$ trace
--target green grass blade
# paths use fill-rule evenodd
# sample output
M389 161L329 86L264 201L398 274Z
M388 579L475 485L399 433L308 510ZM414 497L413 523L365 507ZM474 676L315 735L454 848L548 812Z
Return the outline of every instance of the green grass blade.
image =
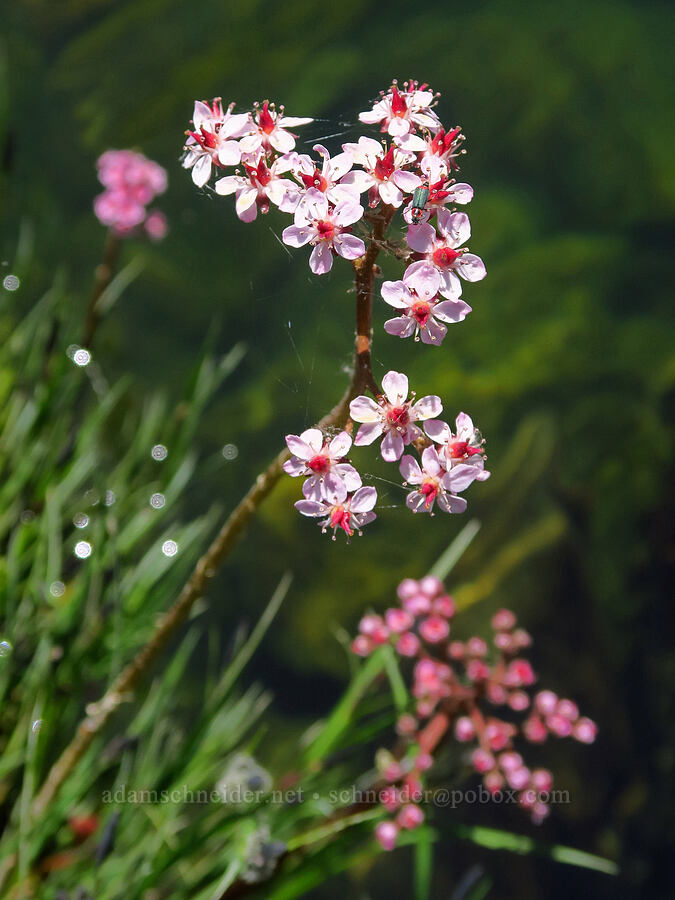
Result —
M442 580L444 580L452 570L478 533L481 527L481 523L476 519L471 519L464 527L443 553L431 569L430 574Z

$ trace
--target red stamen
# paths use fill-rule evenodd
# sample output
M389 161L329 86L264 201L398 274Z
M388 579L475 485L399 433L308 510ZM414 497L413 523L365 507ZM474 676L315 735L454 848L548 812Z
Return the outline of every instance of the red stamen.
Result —
M325 473L330 468L330 460L328 456L319 453L307 461L307 466L316 473Z
M390 407L390 408L387 414L387 422L392 426L396 428L405 427L409 422L409 414L407 404L406 406L396 407Z
M449 268L461 254L448 246L444 247L440 247L433 252L433 261L438 267L445 268Z
M269 101L265 101L262 108L259 113L258 118L258 122L259 126L266 134L270 134L274 129L275 125L275 121L272 117L269 111Z
M392 146L383 158L378 158L374 171L374 176L381 180L384 180L390 177L395 170L394 159L394 149Z
M431 309L430 304L423 301L416 301L412 307L412 314L420 327L424 327L427 323L431 314Z
M407 111L407 106L405 98L401 94L396 86L393 86L392 91L392 112L394 116L401 117L405 115Z
M331 221L319 221L317 224L318 235L320 240L331 241L334 235L335 227Z

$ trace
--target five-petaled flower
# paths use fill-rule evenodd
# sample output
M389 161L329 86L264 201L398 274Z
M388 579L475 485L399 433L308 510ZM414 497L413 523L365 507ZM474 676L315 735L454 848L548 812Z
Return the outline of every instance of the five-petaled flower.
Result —
M359 204L359 192L354 185L348 185L341 181L352 168L353 164L353 156L347 150L331 158L329 151L322 144L316 144L312 149L322 157L321 171L307 154L297 155L294 165L294 173L306 190L313 188L325 194L331 204L337 205L346 199Z
M443 323L454 323L462 321L472 308L459 298L441 300L438 295L441 284L441 278L437 269L423 262L421 266L410 266L401 281L385 281L380 291L385 302L401 311L400 316L386 321L384 327L387 333L405 338L415 334L415 340L421 339L423 343L440 345L447 332L447 328Z
M404 194L412 193L422 182L421 177L410 171L406 171L403 167L415 160L414 154L404 152L393 146L388 149L372 138L361 137L357 143L347 143L342 146L353 155L354 163L362 166L363 170L354 170L347 173L342 180L343 185L353 185L359 193L368 190L369 205L374 208L380 200L384 203L397 208L403 203Z
M303 476L306 480L303 485L303 493L306 499L318 501L329 500L338 495L343 487L348 492L352 492L361 487L361 479L356 469L348 463L340 462L348 453L352 443L351 437L343 431L329 441L325 439L320 429L311 428L298 435L286 435L286 443L293 456L282 465L286 473L294 477Z
M479 470L475 477L477 481L486 481L491 473L484 469L485 459L485 442L479 430L475 427L471 418L465 412L460 412L456 419L456 431L455 435L448 424L440 420L432 420L425 422L424 429L428 437L439 445L438 449L439 457L443 466L448 470L461 464L467 464L475 467Z
M456 128L447 132L442 128L434 135L427 134L423 137L415 134L409 133L395 139L396 144L405 150L415 152L418 156L418 160L421 171L425 173L432 185L441 182L449 176L451 169L456 171L459 167L455 161L456 157L465 152L461 147L464 137L461 133L461 128ZM471 196L466 199L459 199L454 202L462 203L470 202Z
M245 222L252 222L257 216L258 208L264 214L268 212L270 201L283 212L294 212L300 199L300 192L295 182L282 176L291 169L293 162L287 154L275 160L269 167L262 157L256 162L251 158L241 158L247 176L237 175L224 176L214 183L215 191L220 195L236 194L235 208L238 218Z
M355 199L345 199L332 209L325 194L314 188L310 188L296 208L295 215L295 224L284 229L282 236L284 243L294 247L301 247L309 243L314 247L309 260L310 269L316 274L325 274L333 267L333 251L342 257L351 260L356 259L365 253L365 245L362 240L348 233L347 229L363 216L363 208Z
M486 271L483 261L475 254L467 252L462 246L470 237L470 225L468 216L463 213L452 213L445 209L438 209L437 214L437 222L438 234L432 225L425 223L410 226L407 233L407 242L411 249L425 256L426 261L437 269L441 276L441 284L440 293L447 298L460 297L462 290L458 275L471 283L485 278Z
M421 466L413 456L406 454L401 458L400 471L405 483L418 486L406 496L406 505L414 512L432 512L435 501L445 513L463 513L467 506L466 500L455 495L466 489L476 478L478 469L470 465L460 465L448 470L444 469L435 447L426 447L422 454Z
M343 530L349 539L357 531L361 534L360 529L374 520L377 516L373 511L377 498L377 490L373 487L361 487L352 494L348 496L346 488L343 482L331 499L323 501L306 500L296 501L295 508L304 516L320 518L319 524L324 533L330 528L333 532L334 541L338 530Z
M266 100L250 119L249 133L240 141L241 153L255 153L261 149L266 150L271 148L283 154L293 150L295 143L295 136L288 129L313 122L313 118L307 117L293 117L285 116L283 106L278 111Z
M355 446L369 445L384 434L381 446L381 454L384 461L393 462L400 459L405 446L422 436L422 431L413 423L437 417L442 408L440 397L433 395L426 396L413 403L413 399L407 400L409 387L407 375L390 370L384 377L382 383L384 394L378 402L364 396L356 397L350 404L350 413L352 420L362 423L353 442Z
M183 168L192 169L192 178L195 185L202 188L208 181L212 172L212 167L224 167L238 164L241 157L241 150L237 139L246 133L250 128L251 118L248 113L232 114L233 104L223 113L221 98L215 98L211 105L201 101L195 101L193 116L193 130L189 131L185 145L186 155L183 161Z
M359 120L366 124L380 124L382 131L394 136L402 136L418 128L425 128L436 132L440 127L440 121L432 108L434 93L430 90L425 90L425 86L418 87L416 82L404 83L404 90L400 91L396 83L392 84L390 90L375 103L372 109L359 114Z

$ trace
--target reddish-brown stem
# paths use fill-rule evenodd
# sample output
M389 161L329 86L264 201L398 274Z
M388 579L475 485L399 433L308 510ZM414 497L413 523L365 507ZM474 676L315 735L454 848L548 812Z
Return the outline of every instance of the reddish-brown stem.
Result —
M371 358L372 330L372 303L375 272L375 262L382 246L387 229L395 212L395 207L384 206L378 214L371 217L373 225L372 236L364 256L354 261L356 290L357 294L356 311L356 321L357 329L354 373L361 388L365 388L376 396L381 395L381 390L373 376Z
M187 619L196 601L204 595L212 579L229 554L247 524L281 477L283 464L289 457L288 450L282 450L259 476L225 522L210 546L197 563L194 570L175 602L159 621L151 639L124 669L99 701L88 708L88 715L80 724L74 737L51 768L31 807L33 821L40 819L51 802L110 717L122 703L131 698L138 683L178 629ZM370 350L372 338L372 301L376 260L388 226L395 211L392 207L384 207L380 214L372 217L373 230L364 256L354 262L356 290L356 338L353 373L350 384L338 404L316 424L318 428L342 427L347 422L350 401L366 389L378 395L380 390L372 374ZM120 242L111 232L107 242L104 263L107 269L99 271L85 330L86 344L91 342L97 323L96 305L111 277Z
M100 321L99 302L104 292L111 282L117 267L122 240L110 229L107 233L105 242L102 262L96 267L94 284L85 319L81 342L83 347L90 348Z

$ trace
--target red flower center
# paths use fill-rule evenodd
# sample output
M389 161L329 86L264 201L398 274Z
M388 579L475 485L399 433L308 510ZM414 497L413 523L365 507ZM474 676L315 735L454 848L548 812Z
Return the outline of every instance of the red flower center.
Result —
M258 117L258 125L266 134L270 134L275 129L275 121L272 117L269 111L269 102L265 101Z
M438 493L438 486L436 482L432 480L427 480L421 484L419 491L425 498L425 504L428 509L434 501Z
M416 301L412 307L412 315L419 325L420 327L424 327L427 323L431 313L431 308L429 303L422 301Z
M387 413L387 422L392 426L396 428L405 427L409 422L409 414L407 405L397 407L391 407Z
M307 467L316 473L321 474L325 473L330 468L330 460L327 455L319 453L307 461Z
M392 89L392 99L391 103L393 116L402 117L407 113L407 106L405 98L398 90L395 85Z
M315 169L312 175L306 175L301 172L301 177L304 183L307 188L314 188L325 193L328 186L327 179L322 176L321 172Z
M331 221L318 221L317 226L319 240L330 241L334 238L335 227Z
M256 182L262 187L266 186L272 179L272 176L264 161L261 161L257 168L244 165L254 186L257 186Z
M346 532L349 536L353 535L353 531L350 526L351 515L350 512L340 505L333 508L330 521L333 528L340 528Z
M380 180L386 180L392 175L395 170L394 159L394 149L392 146L383 158L378 158L374 170L374 176Z
M444 247L440 247L433 252L433 261L438 267L445 268L449 268L461 254L448 246Z
M448 443L447 448L448 457L449 456L456 459L483 453L484 452L482 447L470 447L467 441L461 441L457 440Z

